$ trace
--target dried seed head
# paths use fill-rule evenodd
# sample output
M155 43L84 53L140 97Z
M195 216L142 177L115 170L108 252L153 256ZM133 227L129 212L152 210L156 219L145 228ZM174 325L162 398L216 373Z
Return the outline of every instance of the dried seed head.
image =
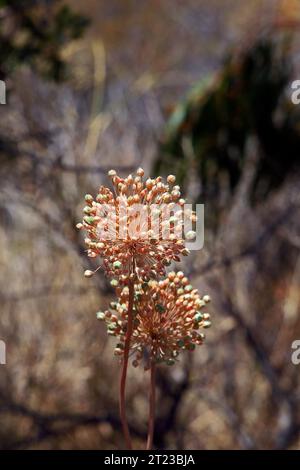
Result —
M163 362L172 366L181 351L193 351L197 345L202 345L205 336L199 330L210 326L209 314L200 312L201 306L206 305L197 290L192 288L187 279L182 272L170 272L166 278L158 282L153 280L143 284L136 285L135 296L133 329L131 347L131 353L134 357L135 366L139 365L143 357L148 357L147 368L151 361L159 363ZM108 317L101 314L101 318L107 323L108 333L119 338L118 355L122 355L123 348L119 346L124 342L124 331L126 331L129 294L128 287L120 289L118 302L114 303L116 313Z
M182 231L176 230L176 226L182 227L181 215L179 211L171 215L175 205L181 201L179 185L175 185L171 191L169 184L174 184L176 179L174 175L169 175L165 183L161 176L143 181L144 170L140 167L134 175L130 175L126 178L119 177L114 169L107 172L112 180L113 190L101 185L95 199L89 193L85 197L86 202L82 223L77 224L78 229L84 229L87 233L86 242L88 249L88 256L92 258L100 257L102 261L102 266L108 276L116 280L120 284L127 285L130 275L141 280L149 281L152 277L159 277L165 275L165 268L173 261L180 261L181 257L189 253L185 246L185 240L179 235ZM153 228L153 217L160 226ZM131 264L134 257L134 266Z

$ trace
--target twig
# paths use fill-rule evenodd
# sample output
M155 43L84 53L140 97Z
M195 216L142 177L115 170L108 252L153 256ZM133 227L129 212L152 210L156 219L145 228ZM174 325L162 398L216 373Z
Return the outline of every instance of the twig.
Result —
M119 402L120 416L122 424L124 435L128 449L132 449L132 446L130 434L126 416L125 399L125 391L127 374L129 353L130 349L130 345L133 327L133 313L134 291L134 280L129 280L129 291L128 314L128 318L126 336L125 340L124 353L121 373L119 395Z

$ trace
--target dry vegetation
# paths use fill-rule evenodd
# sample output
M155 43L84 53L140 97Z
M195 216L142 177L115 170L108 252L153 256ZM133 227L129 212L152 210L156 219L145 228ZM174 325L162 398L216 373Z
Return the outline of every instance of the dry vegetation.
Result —
M246 24L251 25L254 17L259 17L262 24L272 18L275 2L239 1L220 1L107 2L90 0L85 2L73 1L72 5L86 4L86 12L93 13L92 27L84 40L69 47L65 54L72 66L72 79L61 86L44 81L24 67L13 76L14 87L6 107L1 106L0 193L0 299L1 303L0 336L7 343L7 366L0 366L0 448L69 449L122 449L123 441L118 413L117 394L119 364L112 354L112 340L107 338L102 324L96 323L95 312L112 298L111 288L101 274L89 280L83 278L83 270L88 267L82 241L75 228L75 223L80 220L83 196L87 192L94 193L101 182L107 182L106 171L112 167L125 175L141 164L150 173L168 109L199 76L218 69L223 53L241 36ZM155 447L176 449L295 448L300 445L299 368L291 363L291 342L300 337L300 218L299 177L294 175L274 194L253 209L248 202L248 190L258 148L255 141L249 141L249 161L243 179L216 234L206 230L205 248L195 255L185 268L200 291L210 294L213 326L208 333L207 344L172 368L161 367L158 377L158 402ZM146 434L148 376L139 370L130 370L128 391L128 413L136 448L142 448Z

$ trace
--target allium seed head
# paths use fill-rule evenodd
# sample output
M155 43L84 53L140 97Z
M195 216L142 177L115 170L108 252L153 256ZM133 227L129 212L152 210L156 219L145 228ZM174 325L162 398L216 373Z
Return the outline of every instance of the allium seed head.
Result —
M144 365L148 368L151 361L158 363L164 362L168 365L173 365L181 351L193 351L197 345L201 345L206 337L199 330L210 327L210 315L200 311L205 302L200 296L197 290L192 287L182 272L170 272L166 279L159 281L150 281L137 286L135 292L134 315L134 324L130 347L133 358L133 365L138 366L144 358ZM118 289L119 300L110 305L115 313L108 318L101 316L107 324L108 332L119 338L118 350L123 345L126 333L129 292L127 287ZM118 351L117 355L122 355L122 352Z
M89 193L85 197L86 205L83 210L84 214L82 223L77 224L77 228L85 230L87 234L85 241L88 248L87 253L89 257L94 258L98 257L102 259L102 265L107 275L125 286L132 274L140 281L163 276L166 268L172 261L180 261L180 257L188 254L183 236L184 219L179 186L174 186L171 190L169 185L174 183L176 179L174 175L169 175L165 183L161 177L144 181L144 170L140 167L134 175L130 175L126 178L119 177L114 169L107 172L112 179L113 190L101 185L95 199ZM195 215L192 210L188 217L192 220ZM92 273L87 271L86 277L91 277ZM188 232L186 239L194 232Z

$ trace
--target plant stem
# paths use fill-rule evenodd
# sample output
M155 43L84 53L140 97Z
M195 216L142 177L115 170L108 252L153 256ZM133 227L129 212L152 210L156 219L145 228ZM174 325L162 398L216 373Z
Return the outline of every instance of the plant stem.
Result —
M146 448L147 450L151 450L152 449L153 441L154 430L155 416L155 382L156 370L156 366L154 362L151 362L151 368L150 372L151 376L150 381L151 381L149 398L150 409L149 407L149 420L148 431L147 444Z
M124 435L127 447L130 451L132 448L132 446L130 434L126 416L125 399L125 390L127 374L128 362L133 325L133 313L134 291L134 280L130 280L129 283L128 317L124 351L120 381L119 396L119 405L120 417L122 425Z

